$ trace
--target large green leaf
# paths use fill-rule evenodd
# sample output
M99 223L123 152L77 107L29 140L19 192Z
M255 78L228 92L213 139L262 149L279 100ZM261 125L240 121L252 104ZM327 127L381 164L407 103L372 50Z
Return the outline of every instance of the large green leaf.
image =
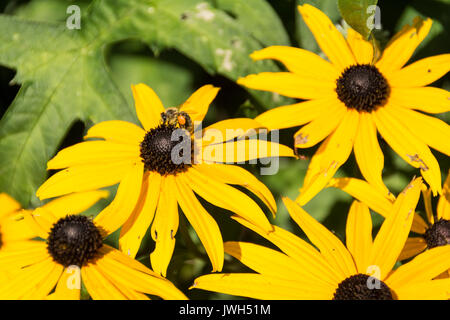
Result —
M219 73L233 80L245 75L265 71L278 71L278 67L271 60L255 63L248 57L250 53L272 43L270 39L266 41L260 31L253 32L249 24L261 24L261 20L256 18L244 24L220 9L213 7L209 2L194 0L98 0L93 3L86 12L82 12L81 29L68 30L62 22L54 23L34 22L15 17L0 15L0 64L18 70L14 81L23 84L16 98L0 121L0 190L9 193L27 206L37 188L46 178L46 161L53 156L71 124L78 119L95 122L111 119L136 121L135 112L117 87L105 63L104 50L108 44L132 38L140 40L154 49L174 48L196 62L211 74ZM274 14L269 14L270 7L260 3L258 8L262 10L261 16L276 29L279 22ZM252 91L253 97L266 107L274 106L271 93ZM243 0L243 6L230 5L225 1L220 3L230 12L248 7Z
M244 26L247 30L251 30L255 38L265 45L289 45L289 38L279 18L268 3L264 0L248 0L244 1L228 0L216 0L215 2L217 7L230 13L236 17L240 24Z

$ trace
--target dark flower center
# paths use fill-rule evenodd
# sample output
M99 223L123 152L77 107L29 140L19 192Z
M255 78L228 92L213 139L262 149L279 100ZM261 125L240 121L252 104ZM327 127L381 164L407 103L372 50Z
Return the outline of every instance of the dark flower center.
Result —
M66 267L72 265L76 265L80 267L95 257L98 251L103 246L103 240L100 231L88 217L79 215L71 215L60 219L53 225L48 238L47 250L54 260Z
M425 231L425 239L427 243L427 247L430 249L438 246L442 246L450 244L450 221L442 218L437 221L429 228Z
M384 105L389 95L390 89L387 81L374 65L367 64L349 66L344 70L336 83L336 91L339 99L349 108L355 109L360 112L371 112L380 106Z
M339 284L334 294L333 300L393 300L392 294L388 286L382 281L364 274L357 274L347 278Z
M157 127L148 131L145 136L140 146L141 156L146 170L157 172L162 175L166 175L171 174L175 175L178 173L186 171L190 166L192 162L193 147L190 135L186 130L175 126L175 125L163 123Z

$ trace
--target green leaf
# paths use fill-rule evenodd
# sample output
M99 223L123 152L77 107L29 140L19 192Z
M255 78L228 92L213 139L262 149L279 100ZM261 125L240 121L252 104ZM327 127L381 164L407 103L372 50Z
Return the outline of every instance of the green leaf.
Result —
M156 58L142 55L118 53L113 53L109 59L109 64L113 73L113 77L122 93L126 98L130 105L134 104L130 87L130 83L145 83L151 85L165 106L177 106L184 102L189 95L195 90L194 84L194 73L191 68L185 67L180 63L176 63L166 58L167 54ZM187 63L188 61L180 61Z
M14 82L23 84L14 101L0 121L0 192L6 192L17 198L25 207L33 197L37 188L46 178L46 162L54 155L70 126L79 119L88 124L111 119L118 119L137 122L135 111L115 82L105 61L104 52L108 44L129 39L139 39L153 49L173 48L194 61L210 74L221 74L232 80L244 75L266 71L279 71L278 67L271 61L253 62L249 57L250 53L265 46L260 32L248 29L249 23L242 24L242 19L235 19L224 11L211 6L209 2L194 0L97 0L86 10L82 11L81 29L67 29L65 22L35 22L12 16L0 15L0 64L18 70ZM254 98L266 107L290 101L289 99L274 100L271 93L252 91ZM268 13L269 7L259 4L263 17L276 16ZM261 20L253 19L252 24L261 24ZM228 10L238 10L236 6L228 6Z
M266 46L275 45L290 45L289 38L284 28L280 19L273 10L271 6L264 0L216 0L215 3L217 8L221 9L234 15L240 24L252 32L253 36L259 41Z
M374 25L375 21L374 21L376 12L375 7L378 1L376 0L338 0L338 6L342 16L347 23L355 30L359 33L366 39L368 39L370 35Z

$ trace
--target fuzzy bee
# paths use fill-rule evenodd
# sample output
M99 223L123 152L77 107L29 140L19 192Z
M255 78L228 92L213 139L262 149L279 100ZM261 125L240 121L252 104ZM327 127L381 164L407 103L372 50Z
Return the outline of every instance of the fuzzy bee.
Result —
M177 126L177 125L181 128L185 129L191 133L193 132L193 125L192 121L190 117L186 112L180 111L176 108L168 108L165 112L161 113L162 122L166 125Z

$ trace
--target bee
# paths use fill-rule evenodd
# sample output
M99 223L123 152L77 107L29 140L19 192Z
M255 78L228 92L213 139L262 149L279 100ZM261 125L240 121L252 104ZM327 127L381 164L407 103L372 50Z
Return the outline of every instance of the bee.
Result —
M165 112L161 113L162 123L166 125L176 126L178 125L179 127L184 129L192 133L194 128L193 127L193 123L190 117L186 112L180 111L176 108L168 108Z

